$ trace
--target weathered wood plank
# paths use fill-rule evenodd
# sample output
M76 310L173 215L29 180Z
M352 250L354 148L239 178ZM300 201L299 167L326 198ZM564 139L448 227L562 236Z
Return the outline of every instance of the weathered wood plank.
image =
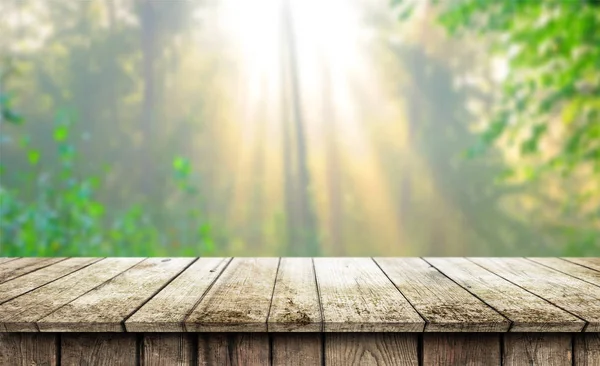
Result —
M10 280L39 269L61 261L67 258L48 258L36 257L34 258L22 258L5 262L0 265L0 283Z
M302 365L313 366L311 365L319 366L323 364L322 355L323 355L322 344L322 334L318 333L296 333L277 333L271 335L272 339L271 345L272 363L275 366L291 366Z
M32 290L65 276L100 260L102 258L70 258L40 269L22 276L18 277L0 284L0 303L3 303Z
M574 263L593 269L597 271L600 271L600 257L586 258L565 257L561 259L563 259L568 261Z
M126 318L142 305L194 261L194 258L149 258L108 281L102 286L90 291L36 322L40 331L57 332L115 332L124 331L122 324Z
M274 289L268 321L268 332L290 332L299 331L306 332L310 331L317 332L321 331L322 320L313 263L311 258L282 258L279 267Z
M592 269L567 261L563 260L559 258L526 258L535 262L561 272L593 284L599 286L600 286L600 271Z
M195 335L188 333L146 333L143 336L142 364L146 366L195 366L195 355L197 344L197 339Z
M204 334L199 334L198 345L198 365L215 366L251 366L270 365L270 351L268 335L265 333L208 333Z
M217 332L267 332L267 321L279 260L278 258L234 258L218 279L185 321L185 326L188 331Z
M232 258L200 258L137 311L124 323L128 332L185 332L184 321L186 316L191 313L194 307L229 263Z
M585 334L578 334L574 335L574 357L576 366L600 366L600 333L587 333Z
M572 334L552 334L530 333L511 333L504 335L503 365L510 366L530 366L534 365L545 366L572 366L573 362L572 341Z
M371 366L402 365L418 365L418 335L402 333L329 333L325 335L325 364L335 366L346 366L350 365Z
M315 258L314 261L323 311L324 331L329 332L385 332L389 331L406 332L418 332L423 330L424 321L384 274L370 258Z
M0 333L0 365L7 366L26 366L37 365L52 366L57 365L57 348L56 335L51 334L27 333Z
M579 332L583 329L585 322L569 313L532 294L491 272L464 258L426 258L424 259L454 281L472 293L513 322L510 332Z
M65 334L61 334L61 365L88 365L117 366L131 366L137 364L137 353L136 334L118 333L69 333Z
M35 322L57 309L105 282L143 260L143 258L107 258L32 291L0 305L0 331L18 332L23 331L39 331Z
M459 333L425 333L423 336L423 365L448 366L499 366L501 363L500 334L481 333L477 334Z
M504 332L509 329L510 323L507 319L445 276L428 263L419 258L376 258L375 260L396 286L414 307L427 321L425 332Z
M588 322L587 326L584 330L590 332L600 332L600 287L591 284L564 274L560 272L521 258L470 258L470 260L529 291L541 297Z
M5 263L15 260L20 258L18 257L0 257L0 265L3 265L1 264Z

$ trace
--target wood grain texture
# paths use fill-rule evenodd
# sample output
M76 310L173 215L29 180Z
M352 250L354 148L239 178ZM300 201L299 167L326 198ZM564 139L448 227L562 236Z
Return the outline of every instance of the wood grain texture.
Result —
M61 365L110 366L131 366L137 364L137 353L136 334L112 333L68 333L66 334L61 334Z
M553 304L589 322L584 331L589 332L600 332L600 287L591 284L522 258L470 258L470 260L533 293L547 300Z
M128 332L185 332L184 322L185 318L192 310L230 261L230 258L200 258L132 315L124 324Z
M565 257L561 259L563 259L570 262L578 264L582 266L593 269L597 271L600 271L600 257L586 258Z
M389 331L406 332L419 332L423 330L424 321L372 260L368 258L315 258L314 263L323 310L324 332L385 332Z
M425 332L504 332L509 329L510 323L507 319L445 276L428 263L419 258L376 258L375 260L396 286L414 307L426 320Z
M187 333L147 333L143 335L142 353L142 364L146 366L189 366L194 365L197 342L195 335Z
M188 331L217 332L267 332L267 321L279 260L278 258L234 258L218 279L185 321L185 326Z
M292 332L296 331L309 332L320 332L322 324L322 319L312 258L282 258L278 270L268 321L268 332Z
M148 258L105 283L101 286L90 291L36 322L40 331L57 332L115 332L124 331L122 322L129 316L194 261L194 258Z
M586 334L578 334L574 335L574 357L576 366L600 366L600 333L588 333Z
M215 366L258 366L270 364L270 351L268 335L265 333L210 333L206 334L199 334L198 345L198 365Z
M19 333L0 333L0 365L5 366L29 366L33 365L42 366L50 366L57 365L57 348L56 335L49 334Z
M143 258L107 258L32 291L0 305L0 331L18 332L23 331L38 331L36 322L50 313L100 285L136 264L140 262Z
M1 264L5 263L15 260L20 258L18 257L0 257L0 265L3 265Z
M504 335L503 365L510 366L531 366L535 365L544 366L572 366L573 362L572 343L572 334L552 334L530 333L511 333Z
M308 333L279 333L271 335L271 342L272 366L297 366L301 365L312 366L321 366L323 363L322 334Z
M579 332L583 329L585 322L569 313L530 293L521 288L464 258L426 258L424 259L447 276L513 322L510 332Z
M0 283L10 280L39 269L61 261L67 258L49 258L37 257L33 258L29 258L21 258L4 262L0 266Z
M418 335L402 333L330 333L325 335L325 364L335 366L347 366L351 365L370 366L403 365L418 365Z
M425 333L423 336L423 366L499 366L501 362L500 335L481 333L477 334L455 333Z
M5 282L0 285L0 304L12 299L16 297L67 275L95 262L101 260L101 258L69 258L38 270Z
M527 259L577 278L593 284L599 286L600 286L600 271L592 269L567 261L563 260L559 258L527 258Z

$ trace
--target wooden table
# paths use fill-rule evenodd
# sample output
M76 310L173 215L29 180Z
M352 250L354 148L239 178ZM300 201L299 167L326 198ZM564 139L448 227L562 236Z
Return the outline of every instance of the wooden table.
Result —
M0 365L406 365L600 365L600 258L198 258L0 258Z

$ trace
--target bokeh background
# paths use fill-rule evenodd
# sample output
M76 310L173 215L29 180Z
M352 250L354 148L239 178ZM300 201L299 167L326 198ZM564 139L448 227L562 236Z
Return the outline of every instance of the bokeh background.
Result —
M595 0L448 0L444 1L308 0L0 0L0 256L114 255L119 256L189 255L288 256L443 256L600 255L600 3Z

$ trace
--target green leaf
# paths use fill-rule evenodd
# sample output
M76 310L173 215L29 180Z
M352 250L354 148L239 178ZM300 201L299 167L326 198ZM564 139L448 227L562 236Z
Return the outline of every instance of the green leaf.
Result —
M68 137L69 130L68 126L64 125L58 125L54 130L54 140L57 142L65 142Z
M28 160L30 164L30 165L34 166L38 163L40 156L40 155L39 151L35 150L30 150L28 153Z

